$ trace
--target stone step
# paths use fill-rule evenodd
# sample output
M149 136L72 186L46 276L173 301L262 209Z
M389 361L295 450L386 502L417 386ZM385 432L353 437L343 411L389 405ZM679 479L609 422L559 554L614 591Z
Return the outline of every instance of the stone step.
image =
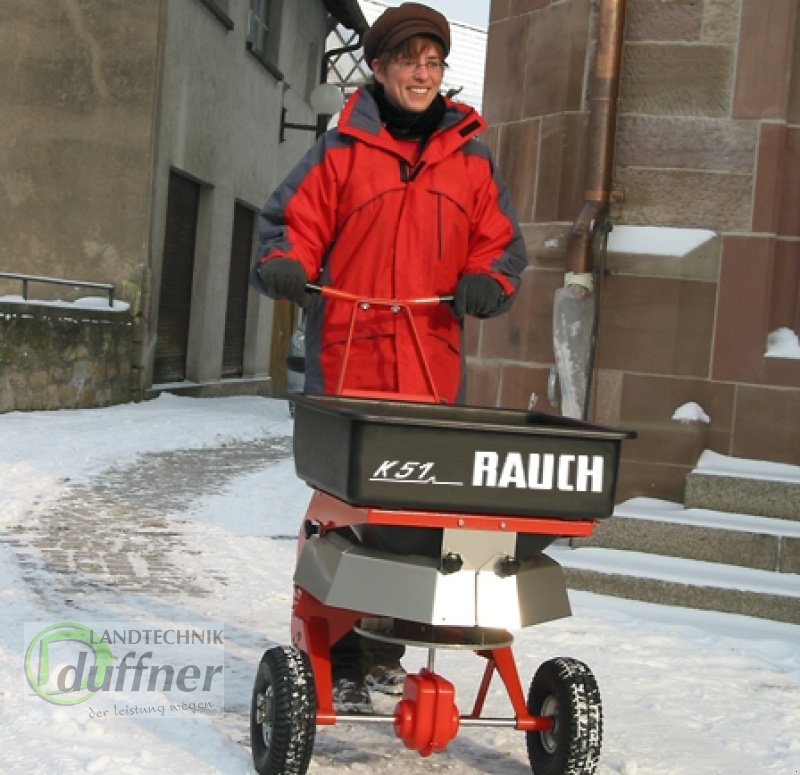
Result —
M740 512L744 510L753 515L800 521L800 483L708 474L694 471L686 476L685 505L690 508L701 508L725 512Z
M701 456L695 469L687 476L684 501L686 508L700 508L723 512L744 512L751 515L800 521L800 466L724 456L707 450Z
M800 524L786 520L716 512L700 509L683 509L680 504L634 499L616 507L614 518L599 522L591 538L572 540L573 547L593 547L632 551L781 573L800 574Z
M568 588L647 602L744 615L776 621L800 624L800 575L753 569L644 553L592 547L573 548L558 544L548 548L547 553L564 567Z

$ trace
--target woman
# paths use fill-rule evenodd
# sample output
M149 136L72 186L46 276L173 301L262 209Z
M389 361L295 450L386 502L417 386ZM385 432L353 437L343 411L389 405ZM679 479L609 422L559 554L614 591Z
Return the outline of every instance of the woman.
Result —
M423 4L405 3L385 11L366 33L362 44L375 81L358 90L345 105L337 127L324 134L268 200L260 215L258 257L252 273L252 284L266 295L307 306L305 392L332 393L339 373L350 311L348 305L304 294L308 280L368 297L409 298L454 294L453 306L420 307L413 314L439 395L451 403L464 400L463 316L488 317L509 309L528 258L506 187L494 167L489 150L474 137L487 126L475 110L439 94L451 39L446 17ZM374 309L361 314L350 352L345 388L421 394L428 392L409 333L388 310ZM364 680L363 648L359 653L357 637L351 633L332 649L335 703L341 712L368 712L371 706ZM372 645L373 666L368 678L374 687L392 693L402 691L403 672L396 653L377 656Z

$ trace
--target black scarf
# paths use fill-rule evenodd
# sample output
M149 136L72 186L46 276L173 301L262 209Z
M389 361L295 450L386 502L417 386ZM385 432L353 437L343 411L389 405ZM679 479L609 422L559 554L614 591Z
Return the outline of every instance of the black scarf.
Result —
M383 87L379 84L375 84L368 89L377 103L381 120L392 137L401 140L420 140L420 145L424 145L439 126L446 111L446 104L441 94L437 94L430 106L424 111L420 113L407 111L395 106L386 98Z

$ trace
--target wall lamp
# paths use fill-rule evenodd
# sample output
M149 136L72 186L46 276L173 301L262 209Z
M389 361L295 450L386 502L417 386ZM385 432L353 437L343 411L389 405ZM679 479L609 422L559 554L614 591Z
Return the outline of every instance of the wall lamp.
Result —
M309 104L318 116L331 116L340 111L344 103L342 92L339 87L328 83L321 83L314 88L309 96ZM319 132L319 124L299 124L286 121L287 107L281 107L280 142L285 142L285 129L311 131Z

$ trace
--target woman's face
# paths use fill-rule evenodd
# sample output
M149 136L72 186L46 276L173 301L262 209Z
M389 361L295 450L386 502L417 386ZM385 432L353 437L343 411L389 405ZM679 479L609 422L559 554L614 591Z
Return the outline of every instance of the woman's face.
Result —
M417 57L402 56L392 60L384 67L378 59L373 61L374 80L383 85L386 97L394 106L407 111L417 113L423 112L430 106L440 89L443 76L443 63L437 47L432 43L422 49Z

